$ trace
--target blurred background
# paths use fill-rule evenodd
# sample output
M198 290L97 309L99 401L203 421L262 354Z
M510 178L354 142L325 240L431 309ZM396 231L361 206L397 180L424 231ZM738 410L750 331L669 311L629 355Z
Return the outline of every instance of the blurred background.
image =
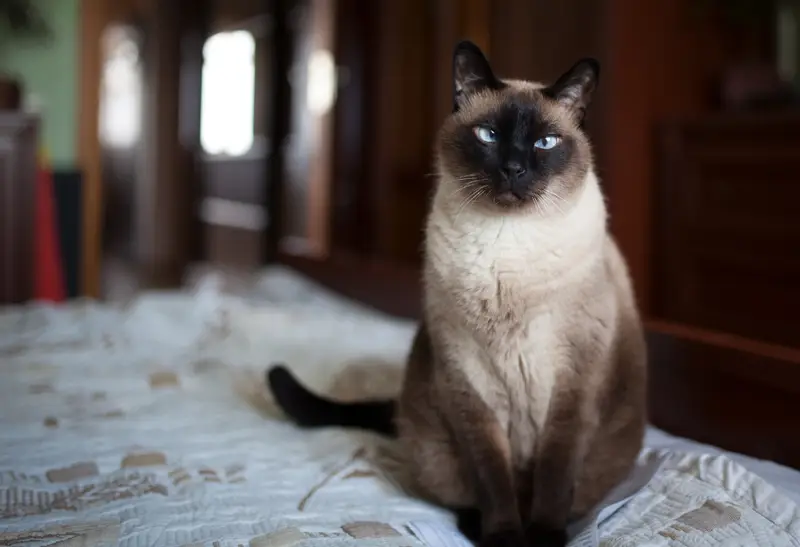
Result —
M113 297L143 289L179 287L197 265L247 274L272 263L286 264L390 312L413 317L418 311L417 283L423 220L433 183L431 149L436 129L451 109L450 55L457 40L468 37L482 47L501 76L549 81L582 56L596 56L602 63L601 85L588 122L611 215L611 228L629 262L643 312L652 329L721 333L729 346L737 339L783 349L800 346L800 238L799 209L800 117L797 113L800 3L788 0L499 0L0 0L0 302L14 303L36 298Z

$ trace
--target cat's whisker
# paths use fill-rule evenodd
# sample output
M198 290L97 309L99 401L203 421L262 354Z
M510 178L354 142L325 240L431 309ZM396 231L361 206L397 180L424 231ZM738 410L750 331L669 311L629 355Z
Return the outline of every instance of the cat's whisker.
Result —
M546 194L559 202L564 204L568 204L569 202L561 196L558 194L548 189L545 190Z
M546 191L548 195L558 200L563 203L568 203L567 200L558 194L548 189Z
M552 192L546 190L543 195L543 196L548 203L548 205L552 205L562 216L566 214L564 210L555 200L557 199L565 203L567 202L561 198L556 194Z
M461 177L456 177L455 180L463 180L478 179L482 179L486 176L482 173L468 173L468 174L460 176Z
M484 181L481 179L479 180L469 181L469 182L459 185L451 192L449 197L453 198L460 194L462 194L466 191L474 189L478 185Z
M457 220L461 213L465 208L473 203L483 195L487 190L484 186L478 188L473 192L462 202L457 210L454 220Z
M483 192L483 188L478 188L469 195L462 203L458 211L456 217L469 205L473 203L477 199L478 199Z
M536 201L544 210L550 203L550 201L546 193L541 193L536 196Z
M557 211L557 208L549 198L545 197L542 201L542 208L546 213L550 208L552 206L554 210L555 208Z
M538 195L534 197L533 202L537 215L543 214L542 213L542 200L541 195Z
M462 181L461 187L464 188L469 188L474 186L483 182L483 179L473 179L475 180Z
M461 200L459 202L456 211L455 218L458 218L462 210L469 201L472 194L473 193L470 193Z

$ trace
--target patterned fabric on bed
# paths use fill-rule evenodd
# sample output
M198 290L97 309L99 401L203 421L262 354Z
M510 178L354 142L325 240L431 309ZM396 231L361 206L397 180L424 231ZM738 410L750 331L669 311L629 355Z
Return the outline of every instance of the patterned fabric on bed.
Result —
M0 311L0 545L238 546L373 545L404 547L427 545L466 546L466 542L456 533L449 514L415 498L404 490L403 461L391 442L366 433L339 430L301 431L280 419L263 387L261 374L269 362L285 361L312 387L347 398L365 394L390 395L397 387L414 325L381 316L341 300L278 269L266 275L244 302L205 285L194 293L151 293L123 306L77 303L58 308L31 306ZM657 474L623 506L604 518L595 536L605 545L725 545L800 545L800 517L796 506L769 485L723 456L703 457L646 450L641 461L659 457L665 460Z

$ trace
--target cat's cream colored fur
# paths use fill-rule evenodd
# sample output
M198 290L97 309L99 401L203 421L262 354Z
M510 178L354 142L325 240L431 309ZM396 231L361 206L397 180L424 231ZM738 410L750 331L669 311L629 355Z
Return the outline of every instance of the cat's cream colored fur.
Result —
M581 141L576 158L587 166L567 172L581 177L554 185L564 189L564 195L552 194L527 207L505 211L485 199L473 199L463 173L448 172L447 124L440 137L439 180L426 226L424 277L424 321L415 341L398 410L398 432L408 449L418 484L432 499L449 506L485 506L472 466L489 465L456 438L479 429L467 443L486 437L495 445L491 458L508 459L498 472L510 471L517 493L525 490L526 470L535 469L547 445L564 451L554 458L576 459L571 484L555 485L556 490L575 489L568 506L570 518L584 514L628 473L641 446L645 420L644 398L646 353L639 317L624 260L606 228L606 206L592 165L588 142ZM505 100L502 93L493 92L474 98L455 123L471 123L474 114ZM534 500L517 499L523 521L527 512L548 502L535 497L558 495L533 489ZM565 133L578 131L563 111L548 103L552 118L563 124ZM539 85L509 81L509 93L536 90ZM494 521L516 517L484 514L484 526L504 526ZM474 421L465 429L452 427L458 421Z
M595 337L598 383L606 379L614 346L630 348L633 368L639 368L643 384L644 349L636 309L624 261L606 230L606 208L595 173L589 171L577 203L552 205L546 217L523 213L509 216L480 206L464 207L451 180L443 176L434 198L426 230L426 258L424 274L426 327L440 349L463 370L471 386L496 416L508 436L513 466L522 468L534 455L537 434L544 426L551 397L557 394L558 382L593 381L593 377L576 378L571 359L564 355L576 330ZM441 484L433 494L445 505L459 505L475 495L442 469L459 469L454 464L426 465L422 462L423 484ZM581 513L597 500L596 492L605 490L601 484L578 499L576 510ZM639 449L635 439L631 448L618 447L625 461ZM412 451L420 451L420 438L411 439ZM435 444L447 442L435 432ZM619 466L609 465L609 473Z
M569 363L559 357L566 335L582 325L587 318L575 312L569 302L582 292L584 283L593 284L606 255L605 208L596 178L590 171L577 203L560 205L561 210L551 209L546 217L526 212L508 215L473 206L459 212L460 200L451 197L452 188L445 177L441 181L427 225L425 280L427 325L432 335L446 340L450 357L460 363L477 393L496 411L498 420L509 424L512 455L519 464L532 457L536 431L543 425L556 378ZM510 388L509 401L500 403L491 390L500 388L494 380L499 378L503 391ZM613 304L608 302L607 318L613 323L615 312ZM511 419L515 411L523 419Z

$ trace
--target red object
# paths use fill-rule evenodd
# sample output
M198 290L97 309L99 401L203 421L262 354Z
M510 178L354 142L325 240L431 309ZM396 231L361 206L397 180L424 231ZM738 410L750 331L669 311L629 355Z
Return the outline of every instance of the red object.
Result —
M36 199L35 254L34 259L34 299L56 302L65 301L65 289L60 247L58 237L52 173L50 169L41 166L37 176Z

